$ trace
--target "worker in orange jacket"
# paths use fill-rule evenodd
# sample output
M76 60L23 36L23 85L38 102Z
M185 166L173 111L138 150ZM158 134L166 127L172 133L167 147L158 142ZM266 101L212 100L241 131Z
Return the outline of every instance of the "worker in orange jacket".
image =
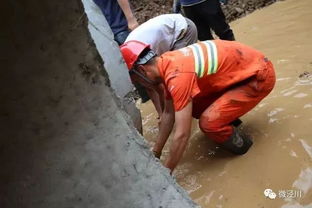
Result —
M164 95L165 103L160 122L158 139L153 149L154 154L159 158L175 122L175 133L171 144L169 156L165 162L166 167L173 171L183 154L190 136L192 116L199 119L199 126L206 136L218 143L225 149L235 154L245 154L252 145L252 140L232 124L237 123L238 119L253 108L266 96L271 92L275 83L275 75L273 65L261 52L240 43L233 41L214 40L200 42L175 51L167 52L160 56L156 56L149 46L138 41L128 41L120 47L123 56L128 67L131 78L145 86L156 89L156 91L161 92L158 88L160 85L165 86Z

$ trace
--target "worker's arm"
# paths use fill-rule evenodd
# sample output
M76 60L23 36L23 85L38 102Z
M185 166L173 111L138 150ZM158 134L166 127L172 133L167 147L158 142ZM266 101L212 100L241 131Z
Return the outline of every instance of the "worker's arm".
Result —
M163 99L161 95L154 89L147 87L145 87L146 91L148 95L151 99L158 114L158 118L160 118L162 114L164 106L164 102L160 99Z
M182 157L184 152L187 145L191 130L192 116L192 101L191 101L181 111L175 112L175 121L176 127L175 132L172 143L171 142L170 152L169 156L165 164L166 167L170 169L172 174L174 169Z
M174 123L174 112L172 100L165 100L164 109L161 115L160 119L159 128L159 132L157 140L153 148L153 153L154 153L156 157L160 158L162 151L163 148L172 130Z
M129 4L128 0L117 0L119 5L121 8L127 20L128 24L128 28L131 30L135 29L139 25L134 15L131 10L130 4Z

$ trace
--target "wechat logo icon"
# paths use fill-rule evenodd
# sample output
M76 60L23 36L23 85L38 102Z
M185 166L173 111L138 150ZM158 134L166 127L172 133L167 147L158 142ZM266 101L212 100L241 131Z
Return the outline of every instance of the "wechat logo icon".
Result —
M272 200L276 198L276 196L277 196L275 192L274 193L272 189L265 189L264 192L264 196L267 198L272 199Z

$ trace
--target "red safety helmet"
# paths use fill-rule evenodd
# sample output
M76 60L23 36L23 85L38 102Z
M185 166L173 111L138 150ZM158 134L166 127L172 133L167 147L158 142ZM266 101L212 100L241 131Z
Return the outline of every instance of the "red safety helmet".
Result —
M138 61L139 57L144 50L146 49L150 49L150 45L134 40L130 40L132 41L128 41L120 46L120 50L129 70L131 70L136 62Z

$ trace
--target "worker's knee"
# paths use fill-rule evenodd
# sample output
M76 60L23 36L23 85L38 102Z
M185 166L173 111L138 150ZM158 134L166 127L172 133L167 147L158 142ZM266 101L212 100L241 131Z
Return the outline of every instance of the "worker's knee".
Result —
M218 131L218 128L219 130L221 126L214 115L204 114L202 114L199 119L199 126L201 130L205 133L209 133Z
M220 112L219 114L217 110L213 110L213 111L207 113L203 113L200 118L199 121L199 126L202 132L210 139L220 144L226 141L233 133L233 126L234 124L238 126L242 123L239 119L234 120L230 118L231 122L229 122L229 119L225 119L220 117ZM223 115L223 117L227 118L229 117L227 117Z

